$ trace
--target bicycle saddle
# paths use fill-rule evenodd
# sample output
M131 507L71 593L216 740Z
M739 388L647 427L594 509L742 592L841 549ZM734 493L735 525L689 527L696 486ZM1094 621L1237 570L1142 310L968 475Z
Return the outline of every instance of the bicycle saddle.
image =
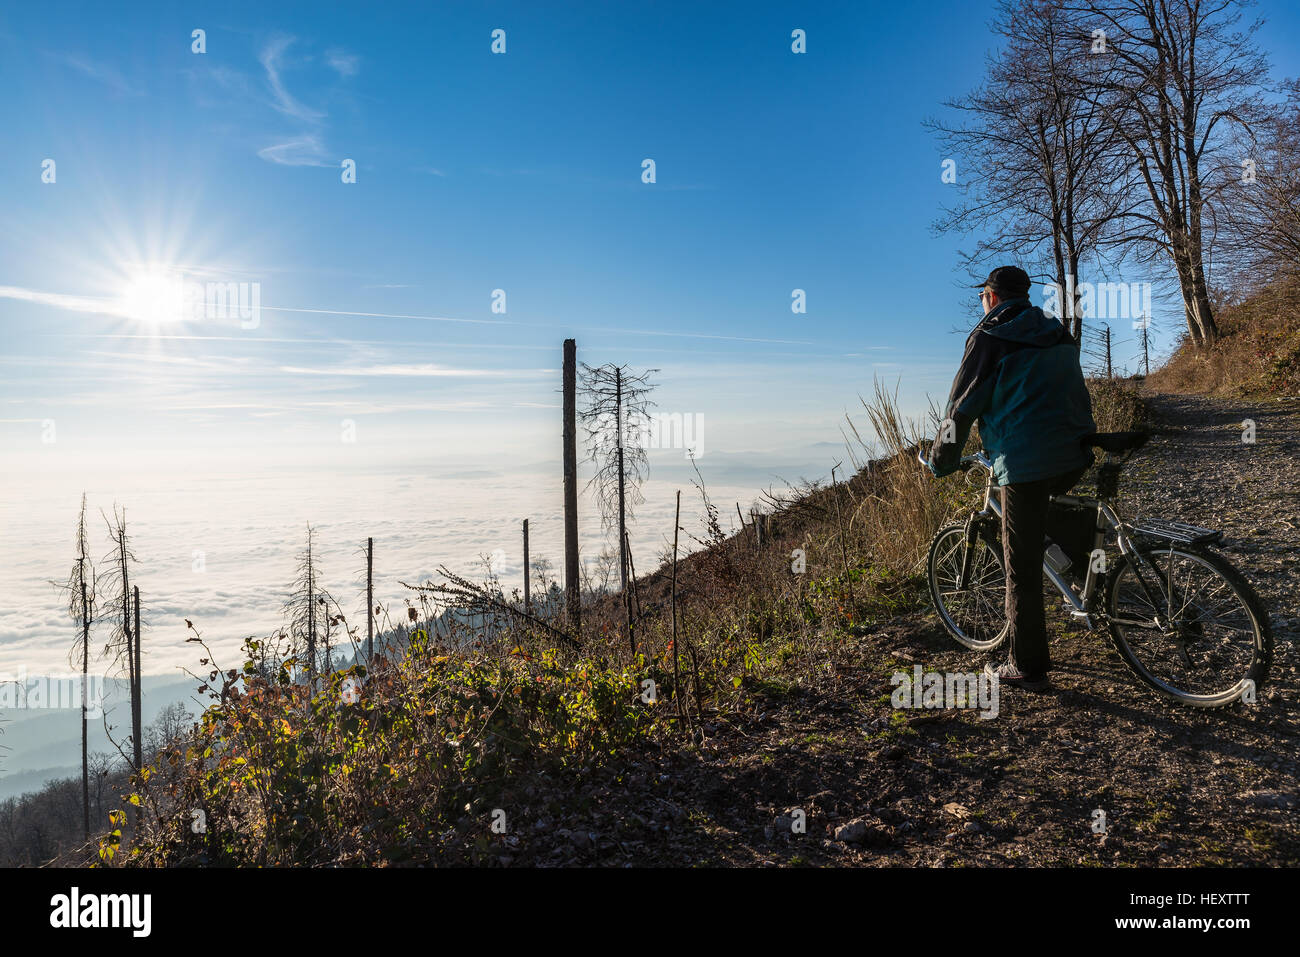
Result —
M1083 436L1080 442L1087 447L1098 447L1109 453L1117 454L1138 449L1146 443L1152 435L1148 432L1142 431L1133 432L1093 433Z

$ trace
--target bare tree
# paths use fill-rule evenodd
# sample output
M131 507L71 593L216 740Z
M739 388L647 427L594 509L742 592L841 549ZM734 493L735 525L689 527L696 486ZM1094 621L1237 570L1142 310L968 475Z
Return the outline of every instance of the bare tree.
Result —
M108 788L110 776L113 772L112 762L110 756L103 752L95 752L89 756L90 775L94 785L94 820L102 822L106 812L106 789Z
M934 226L938 232L987 231L966 259L965 267L972 272L1010 255L1032 265L1049 259L1057 293L1058 316L1064 319L1076 343L1082 339L1079 273L1082 262L1098 256L1102 237L1124 200L1109 188L1116 154L1115 139L1100 106L1085 96L1084 83L1105 82L1106 61L1082 56L1077 30L1060 4L1041 0L1001 0L992 27L1006 42L988 60L986 80L976 91L945 104L967 118L962 123L931 121L925 125L939 136L954 163L951 172L964 199L948 208Z
M75 669L80 658L81 676L81 741L83 836L89 838L90 815L88 750L89 641L90 627L94 621L97 601L95 567L87 553L88 543L86 524L86 498L83 492L76 537L76 557L67 581L53 583L64 593L69 614L78 626L77 634L69 654L69 664Z
M131 584L131 571L136 562L127 528L125 508L119 509L115 504L112 521L104 516L113 548L103 561L108 569L107 578L110 597L106 606L112 610L112 629L104 652L119 673L126 672L130 692L132 737L134 757L133 769L138 773L142 766L142 682L140 673L142 664L139 629L141 615L138 600L138 588L133 591Z
M655 369L635 374L626 367L609 364L593 368L583 363L582 390L584 405L579 416L586 434L588 459L597 467L587 489L594 489L604 528L609 531L618 530L620 586L626 590L628 569L626 545L628 520L633 517L635 507L644 501L639 487L649 473L645 438L649 428L650 393L654 387L649 380Z
M314 548L314 530L308 523L305 547L299 554L296 577L291 585L290 596L284 604L284 610L289 619L292 653L300 659L300 667L304 668L309 686L313 685L319 666L317 644L320 623L328 621L327 604L334 601L320 584L318 560ZM328 642L328 626L323 638Z
M584 567L584 574L589 590L594 594L602 594L608 591L613 572L618 560L618 554L605 545L594 560L589 561Z
M165 706L159 713L157 718L146 730L147 750L152 757L156 757L158 753L181 738L194 722L194 718L186 707L181 702L174 702Z
M1267 77L1267 62L1252 41L1260 22L1240 26L1244 0L1066 0L1064 7L1081 26L1080 41L1091 41L1089 55L1107 58L1109 69L1087 73L1082 80L1089 99L1100 108L1114 134L1127 148L1123 162L1115 166L1117 191L1140 200L1120 213L1122 230L1114 239L1135 262L1169 261L1176 272L1191 342L1199 348L1218 338L1207 270L1218 236L1219 218L1234 181L1209 175L1233 153L1233 124L1246 129L1264 113L1259 93Z
M367 666L373 658L373 637L375 613L373 594L373 537L368 537L367 542L366 597L367 615Z
M649 432L650 374L658 370L633 373L625 366L609 364L594 368L583 363L582 391L585 403L580 415L587 438L588 458L597 468L587 487L595 489L604 528L618 531L619 578L632 652L636 653L633 605L628 589L630 562L627 524L636 506L644 500L639 487L648 473L647 438Z
M1116 342L1110 325L1102 323L1100 331L1092 346L1083 350L1083 354L1091 358L1093 366L1093 374L1098 378L1110 379L1114 377L1114 359Z
M1237 285L1248 291L1257 291L1272 280L1278 273L1300 269L1300 81L1294 80L1283 85L1282 92L1287 98L1240 143L1238 164L1225 167L1224 176L1236 181L1225 210L1236 253L1229 263Z

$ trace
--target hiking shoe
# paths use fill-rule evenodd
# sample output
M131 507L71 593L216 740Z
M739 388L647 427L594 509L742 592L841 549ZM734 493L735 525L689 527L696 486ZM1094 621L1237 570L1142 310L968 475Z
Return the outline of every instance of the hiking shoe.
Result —
M1015 665L1008 661L996 666L990 662L984 668L984 673L999 680L999 685L1010 685L1032 691L1042 691L1050 688L1050 681L1046 675L1031 677L1022 674Z

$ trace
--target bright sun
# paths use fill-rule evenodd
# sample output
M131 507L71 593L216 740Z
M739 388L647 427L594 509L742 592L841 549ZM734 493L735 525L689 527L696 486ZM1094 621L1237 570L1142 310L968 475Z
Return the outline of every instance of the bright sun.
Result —
M161 324L180 320L183 316L183 288L180 276L164 269L152 269L131 275L124 285L120 297L120 310L126 317L151 324Z

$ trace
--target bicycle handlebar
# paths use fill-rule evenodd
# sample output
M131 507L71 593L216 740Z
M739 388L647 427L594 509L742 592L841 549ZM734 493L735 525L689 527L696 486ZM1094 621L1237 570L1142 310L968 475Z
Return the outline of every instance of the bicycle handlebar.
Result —
M982 451L970 455L962 456L959 462L963 472L972 465L979 465L991 470L992 464ZM929 462L918 447L917 456L918 462L923 465L929 467Z

